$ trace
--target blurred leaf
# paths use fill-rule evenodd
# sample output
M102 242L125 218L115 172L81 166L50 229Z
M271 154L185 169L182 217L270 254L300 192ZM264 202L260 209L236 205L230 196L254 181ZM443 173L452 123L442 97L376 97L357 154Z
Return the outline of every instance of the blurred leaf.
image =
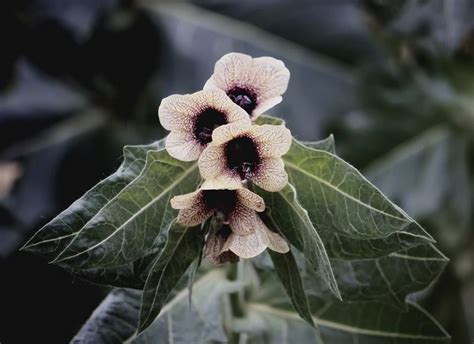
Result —
M443 244L453 247L463 239L471 219L471 199L469 187L470 183L469 172L467 164L467 147L464 139L451 130L444 126L438 126L427 130L414 138L397 147L388 154L372 163L366 170L366 174L370 180L392 199L414 217L421 220L429 219L431 223L438 224L438 234L442 239Z
M172 290L195 259L199 258L203 241L203 234L199 226L192 228L183 227L173 222L170 227L166 244L160 254L152 265L144 287L139 321L138 332L143 332L154 320L161 310L168 298Z
M135 331L138 321L138 315L140 304L141 292L132 290L122 289L113 289L108 295L87 321L76 336L70 342L74 344L90 344L94 343L101 344L121 344L131 337Z
M294 308L300 316L303 319L311 325L315 327L312 317L302 280L294 257L291 251L285 254L279 254L269 249L269 253L272 260L275 271L279 278Z
M373 59L377 56L376 43L371 38L369 30L364 21L364 14L361 9L358 1L349 0L341 1L299 1L297 5L291 0L267 0L263 1L241 0L193 0L192 2L221 14L249 23L313 50L349 63L354 63L365 58ZM271 11L272 15L268 17L268 11Z

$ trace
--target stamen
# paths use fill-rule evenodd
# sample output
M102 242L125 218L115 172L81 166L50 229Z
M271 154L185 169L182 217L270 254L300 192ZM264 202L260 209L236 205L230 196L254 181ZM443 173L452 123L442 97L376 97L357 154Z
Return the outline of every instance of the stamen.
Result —
M238 87L234 87L226 93L232 101L238 105L243 109L250 115L257 105L257 99L254 93L250 90L244 88Z
M256 144L250 137L242 136L234 139L228 142L225 147L225 154L228 168L237 172L242 180L247 179L251 174L257 170L260 160Z
M207 108L198 115L195 120L194 125L194 134L196 138L201 144L206 145L212 141L212 133L215 128L225 124L227 124L227 122L225 114L212 108Z

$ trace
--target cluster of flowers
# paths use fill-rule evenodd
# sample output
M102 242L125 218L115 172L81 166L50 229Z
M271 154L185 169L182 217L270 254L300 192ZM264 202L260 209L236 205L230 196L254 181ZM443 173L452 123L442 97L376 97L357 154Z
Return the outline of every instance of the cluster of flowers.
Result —
M177 222L189 227L201 224L214 215L220 215L223 224L218 231L209 233L206 241L205 256L215 264L238 261L239 257L246 258L255 257L268 248L281 253L289 252L288 244L277 234L268 229L257 213L265 210L264 200L247 188L250 181L266 191L275 192L281 190L289 182L281 156L289 150L292 139L290 131L282 125L254 125L257 116L282 101L281 96L287 89L290 74L283 62L270 57L253 58L245 54L231 53L224 56L216 63L214 72L201 91L185 95L174 95L164 98L159 108L159 118L162 126L170 132L166 140L166 149L171 156L182 161L198 160L198 166L204 182L196 192L173 197L170 205L179 211Z

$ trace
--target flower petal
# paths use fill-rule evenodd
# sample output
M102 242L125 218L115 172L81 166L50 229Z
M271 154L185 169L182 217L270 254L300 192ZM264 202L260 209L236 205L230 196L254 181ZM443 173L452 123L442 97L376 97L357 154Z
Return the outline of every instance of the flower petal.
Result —
M170 203L172 208L175 209L183 209L198 206L201 201L202 193L203 192L199 189L191 193L180 195L175 196L171 199Z
M249 78L247 74L251 68L252 62L253 60L251 56L239 53L229 53L220 58L215 64L214 73L204 86L204 89L217 88L227 91L231 88L237 85L245 85Z
M287 153L292 143L292 136L290 131L284 125L255 125L251 127L249 131L251 136L255 141L257 143L260 156L272 158L278 158Z
M249 190L245 188L241 188L241 189L236 190L238 197L240 203L249 208L259 212L263 212L265 209L265 204L263 198Z
M167 130L192 131L193 122L192 119L199 111L199 106L190 95L172 95L163 99L158 110L159 119L162 126Z
M242 258L252 258L257 256L263 252L267 247L265 240L258 231L254 231L254 232L248 235L239 235L233 232L229 237L226 243L226 247L233 252L238 256Z
M213 75L205 84L204 89L220 88L226 92L236 87L250 90L256 95L257 101L256 107L252 112L251 116L253 120L259 115L273 106L281 102L281 96L287 89L290 76L290 72L285 66L283 62L271 57L261 57L253 59L248 55L237 53L230 53L225 55L220 59L216 63Z
M168 153L173 157L179 160L184 161L193 161L198 159L204 148L200 143L196 141L192 133L188 132L184 132L172 131L166 139L165 147Z
M238 202L235 207L232 211L228 216L229 226L231 228L232 232L241 235L246 235L250 234L255 231L256 223L256 217L258 217L257 213L253 210L244 206L244 205Z
M212 215L214 211L213 209L209 209L201 202L191 207L183 209L179 211L177 218L178 223L184 226L191 227L196 226L202 223L208 219Z
M222 144L227 142L241 135L247 131L251 126L251 122L247 115L248 122L243 122L241 121L221 126L213 130L212 139L213 143L218 144Z
M285 240L278 234L269 230L262 220L258 216L257 225L257 231L262 238L265 243L267 247L274 251L281 253L285 253L289 251L289 247Z
M258 95L259 103L281 95L286 92L289 83L290 73L282 61L271 57L261 57L253 59L252 68L249 74L254 76L251 84L255 86L258 90Z
M202 187L204 189L236 189L242 187L242 184L239 176L235 173L227 168L224 153L224 147L221 145L215 145L212 143L203 151L198 161L199 169L202 177L206 180Z
M285 170L283 160L280 158L263 158L257 174L251 178L254 183L263 189L270 192L274 192L279 191L287 185L288 181L288 176Z

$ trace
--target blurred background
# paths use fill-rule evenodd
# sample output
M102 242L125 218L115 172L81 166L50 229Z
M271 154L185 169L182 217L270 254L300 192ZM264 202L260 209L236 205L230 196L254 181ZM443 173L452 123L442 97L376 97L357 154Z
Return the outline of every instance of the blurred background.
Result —
M215 61L227 52L236 51L256 56L269 55L283 60L291 72L290 85L282 103L269 113L285 118L294 135L299 139L316 140L334 133L338 154L358 168L396 203L425 226L451 261L441 278L425 294L424 307L433 314L453 337L454 344L474 341L474 233L473 229L474 149L474 0L261 0L125 1L115 0L1 0L0 8L0 343L65 343L71 339L106 293L104 289L82 282L38 257L17 251L27 238L96 183L114 171L120 165L122 145L149 143L164 136L157 117L157 107L164 96L175 93L189 93L200 90L212 72Z

